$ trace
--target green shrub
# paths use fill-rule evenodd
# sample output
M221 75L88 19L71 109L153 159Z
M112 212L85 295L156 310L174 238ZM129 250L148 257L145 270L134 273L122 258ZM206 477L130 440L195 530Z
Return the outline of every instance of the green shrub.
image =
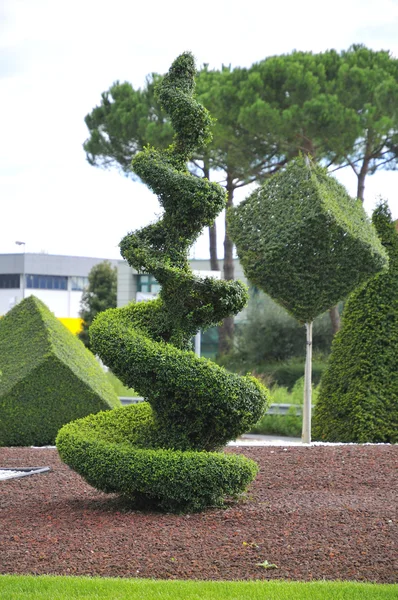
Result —
M247 302L247 290L242 283L197 277L191 270L188 260L189 249L205 225L210 225L225 205L225 192L219 185L189 174L185 164L196 148L201 147L210 137L210 115L193 97L195 67L192 54L186 53L178 57L160 84L158 91L159 99L169 114L176 133L174 144L162 152L148 147L133 158L133 170L158 196L164 211L163 217L157 222L126 236L120 243L122 255L137 272L150 272L162 286L159 299L99 313L90 329L92 348L126 386L133 388L150 403L151 408L127 407L116 415L97 416L63 427L57 438L57 445L62 459L98 489L120 493L138 502L169 510L197 510L221 502L223 497L243 492L255 475L257 466L244 457L231 456L212 452L248 429L258 421L269 400L267 390L254 378L230 374L216 364L189 351L192 336L199 330L218 324L224 317L239 312ZM135 419L145 415L146 421L137 434L129 432L124 419L131 420L131 429L136 432Z
M236 326L234 356L246 364L260 364L278 361L284 361L294 357L305 356L306 343L304 327L283 308L275 302L266 294L255 288L251 288L248 305L245 314L246 320ZM329 354L333 336L329 314L325 313L315 319L313 326L313 352Z
M277 435L297 437L301 437L302 421L302 415L297 413L297 407L302 406L304 393L304 377L300 377L295 383L291 392L285 387L277 385L273 386L270 391L271 399L271 404L288 404L292 405L287 414L265 414L251 430L250 432L266 435ZM319 388L315 386L312 393L312 405L316 404L319 392Z
M221 505L225 496L237 497L255 477L258 469L255 462L238 455L209 452L176 451L167 449L145 449L141 447L145 431L153 425L152 410L147 402L112 411L90 416L67 425L58 433L57 446L62 459L92 485L105 492L118 492L131 500L133 506L146 508L155 507L172 512L201 510L210 505L214 506Z
M304 371L305 362L305 358L293 358L293 359L279 363L270 364L265 366L262 371L264 375L270 378L271 383L286 387L290 390L292 390L296 382L301 379ZM312 384L315 386L319 384L323 373L327 367L327 360L324 358L318 357L320 358L315 358L312 364Z
M381 203L373 213L373 222L380 238L389 256L389 270L378 275L349 297L343 313L342 326L333 342L329 365L322 378L320 391L313 421L313 435L315 439L333 442L398 442L398 238L387 204Z
M101 410L105 410L121 405L97 361L78 339L66 329L42 302L34 296L30 296L17 305L0 320L0 363L1 367L0 390L0 446L10 445L19 446L53 444L59 428L70 421Z
M297 357L281 362L282 361L258 364L246 363L236 359L236 355L225 355L217 359L218 363L233 372L240 373L250 373L266 385L270 387L274 385L282 386L292 390L296 382L303 376L305 361L305 357ZM315 357L312 366L312 382L315 386L319 384L321 377L327 366L327 358L320 355Z
M302 416L297 414L295 407L291 407L286 415L278 414L265 414L251 430L249 433L265 435L272 435L296 437L301 437L302 421Z

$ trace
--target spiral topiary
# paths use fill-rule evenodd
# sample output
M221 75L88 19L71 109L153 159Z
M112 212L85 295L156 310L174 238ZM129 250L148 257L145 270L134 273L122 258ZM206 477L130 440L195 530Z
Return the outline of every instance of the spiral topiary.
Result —
M211 119L206 109L194 100L195 63L191 53L184 53L177 58L158 88L159 99L169 115L176 132L174 142L167 150L159 151L149 146L133 159L133 170L158 196L165 213L159 221L127 235L120 244L123 257L138 271L151 273L162 286L158 300L106 311L97 317L90 330L92 348L124 383L138 391L149 402L88 417L67 425L58 434L57 445L61 458L95 487L106 492L117 492L144 506L149 505L171 511L201 510L207 506L221 504L226 495L236 496L243 492L256 475L257 465L246 457L219 452L221 447L247 430L261 417L269 400L267 390L254 378L231 374L211 361L198 357L190 350L192 337L199 330L216 324L229 315L238 313L248 300L244 284L199 277L191 271L188 261L188 250L205 225L210 225L226 203L225 192L219 185L193 176L188 172L186 164L195 148L202 146L210 140Z

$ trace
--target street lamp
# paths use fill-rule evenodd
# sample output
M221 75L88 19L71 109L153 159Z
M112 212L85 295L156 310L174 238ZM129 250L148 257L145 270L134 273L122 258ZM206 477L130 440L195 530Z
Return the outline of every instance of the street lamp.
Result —
M24 248L23 257L22 277L22 299L26 298L25 297L25 257L26 247L26 243L22 241L16 241L15 244L21 246L22 244Z

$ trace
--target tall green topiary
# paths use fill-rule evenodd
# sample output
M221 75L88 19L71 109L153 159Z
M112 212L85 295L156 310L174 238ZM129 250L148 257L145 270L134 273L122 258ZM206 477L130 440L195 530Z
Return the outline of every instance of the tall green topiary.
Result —
M38 298L30 296L17 305L0 320L0 446L20 446L53 444L58 431L63 425L73 420L90 414L120 406L120 402L95 358L73 334L69 332L66 328Z
M379 274L351 295L346 304L342 319L342 327L334 339L328 367L322 377L320 391L313 419L313 437L318 440L334 442L398 442L398 237L387 204L383 202L375 209L372 219L381 241L389 256L389 270Z
M387 256L366 216L360 201L349 197L344 187L327 174L326 170L314 164L308 158L300 157L290 163L284 171L276 174L237 207L229 213L229 229L247 278L268 294L299 321L306 324L307 336L307 355L305 375L305 393L303 415L303 441L311 442L311 387L312 323L315 317L344 299L351 291L385 267L388 261Z
M194 98L195 63L191 53L185 53L178 57L158 88L158 98L170 116L176 134L173 144L163 152L150 147L135 156L132 164L135 172L158 196L165 213L159 221L127 236L121 242L121 254L135 269L153 274L162 286L159 299L101 313L95 320L90 331L93 349L121 380L147 398L149 405L135 406L79 421L63 428L56 439L61 458L100 490L118 492L146 505L153 504L166 510L197 510L222 502L223 496L240 494L255 476L256 464L246 458L216 452L227 442L250 428L264 412L268 397L266 389L253 378L234 375L208 360L198 358L190 349L190 340L198 330L217 324L225 317L241 311L247 299L247 291L241 283L221 281L195 276L188 263L188 250L205 225L210 225L225 205L225 194L221 186L188 174L186 164L193 151L209 142L211 120L208 113Z

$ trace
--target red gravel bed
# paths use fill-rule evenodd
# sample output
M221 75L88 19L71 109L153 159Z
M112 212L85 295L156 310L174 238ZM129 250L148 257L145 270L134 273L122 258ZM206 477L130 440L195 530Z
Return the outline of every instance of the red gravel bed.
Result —
M97 492L60 461L56 449L0 448L0 467L51 466L50 473L0 481L0 573L79 575L126 577L226 580L282 578L298 580L337 579L392 583L398 582L398 522L397 518L398 446L345 446L228 448L227 452L243 454L258 461L261 471L244 501L229 504L226 509L188 515L156 514L132 510L116 496ZM258 565L266 560L277 565L278 569L267 569Z

